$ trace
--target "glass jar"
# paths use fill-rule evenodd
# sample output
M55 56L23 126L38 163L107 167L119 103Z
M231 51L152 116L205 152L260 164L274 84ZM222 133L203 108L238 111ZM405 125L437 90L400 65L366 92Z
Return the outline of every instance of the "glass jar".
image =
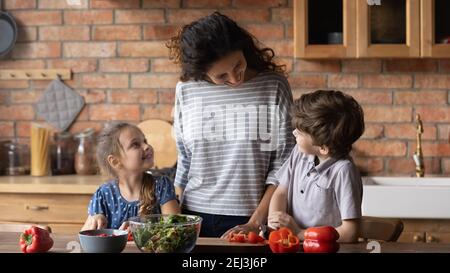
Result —
M74 174L75 172L74 166L75 148L75 143L73 137L70 133L66 132L56 133L54 136L54 144L52 147L52 157L51 166L53 175L59 175Z
M95 158L95 152L94 131L91 127L78 134L74 136L78 141L78 146L76 150L75 157L75 170L77 174L84 175L92 175L97 173L97 166Z
M5 147L7 162L5 170L5 175L25 175L30 173L30 151L28 145L14 142L4 143Z
M5 141L0 141L0 175L4 175L5 174L5 170L8 162L7 148L6 145L7 143L11 143L11 141L7 140Z

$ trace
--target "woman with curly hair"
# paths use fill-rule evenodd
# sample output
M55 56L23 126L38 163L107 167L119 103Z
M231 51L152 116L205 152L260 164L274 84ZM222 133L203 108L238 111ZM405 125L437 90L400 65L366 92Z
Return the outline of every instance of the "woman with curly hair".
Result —
M274 175L288 157L294 145L289 110L293 102L290 86L284 74L284 66L274 64L274 50L261 46L257 39L225 15L217 12L184 26L167 44L172 59L181 66L181 76L176 88L176 95L174 123L178 157L175 187L182 204L183 213L200 215L203 219L200 237L225 237L232 232L260 230L266 223L270 199L278 183Z

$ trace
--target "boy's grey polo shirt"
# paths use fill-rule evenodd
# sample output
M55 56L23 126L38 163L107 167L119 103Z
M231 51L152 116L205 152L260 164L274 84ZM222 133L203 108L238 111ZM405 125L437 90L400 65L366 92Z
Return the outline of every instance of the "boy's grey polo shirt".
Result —
M288 188L288 197L287 212L292 215L299 226L303 228L328 225L336 227L342 225L342 220L360 218L362 214L361 212L362 194L362 181L358 170L350 157L338 160L334 158L330 158L316 166L314 163L314 155L308 155L301 152L296 144L289 158L276 174L281 186Z

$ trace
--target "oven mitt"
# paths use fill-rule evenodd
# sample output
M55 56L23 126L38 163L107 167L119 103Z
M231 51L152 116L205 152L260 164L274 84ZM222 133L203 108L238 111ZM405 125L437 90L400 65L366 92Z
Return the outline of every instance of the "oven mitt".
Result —
M49 123L63 132L68 129L84 106L85 102L83 97L64 84L60 79L56 79L51 82L42 95L37 103L37 112L39 116L43 118Z

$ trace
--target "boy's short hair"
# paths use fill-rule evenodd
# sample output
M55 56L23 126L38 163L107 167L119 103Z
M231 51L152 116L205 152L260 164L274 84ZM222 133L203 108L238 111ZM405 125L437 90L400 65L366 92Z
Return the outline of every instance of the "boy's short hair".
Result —
M364 133L364 116L362 108L354 98L339 91L329 90L318 90L311 93L303 94L299 99L295 100L292 110L292 123L295 128L310 135L314 145L320 146L324 145L328 147L331 156L339 158L347 156L350 152L353 144Z

